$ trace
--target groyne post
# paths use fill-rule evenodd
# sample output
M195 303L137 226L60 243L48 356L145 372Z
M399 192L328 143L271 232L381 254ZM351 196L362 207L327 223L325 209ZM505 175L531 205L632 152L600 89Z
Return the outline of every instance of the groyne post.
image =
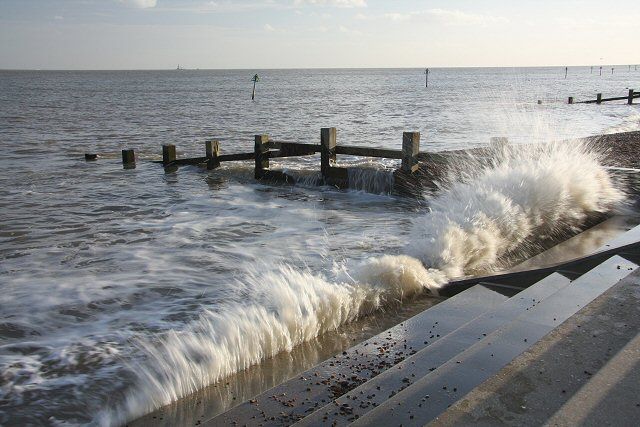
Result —
M88 161L93 161L97 160L98 156L97 154L91 153L85 153L85 160Z
M218 158L220 153L219 141L215 140L207 140L205 142L207 162L207 169L211 170L216 168L220 166L220 162Z
M574 97L568 97L568 104L573 104L574 102Z
M631 105L633 104L634 90L635 89L629 89L628 96L628 104Z
M337 131L335 127L330 128L321 128L321 171L322 175L325 180L329 179L332 166L335 164L336 160Z
M176 149L175 145L172 144L162 145L163 159L163 164L164 166L168 166L172 163L176 161Z
M122 150L122 159L123 167L126 169L135 168L135 154L134 149L126 149Z
M419 152L420 132L403 132L402 153L402 158L401 169L403 172L411 174L418 170L419 166L417 156Z
M269 168L269 150L268 146L269 138L265 133L260 135L255 135L254 138L255 168L254 175L255 179L262 179L265 175Z
M602 102L602 93L598 93L597 96L596 102L597 104L601 104Z

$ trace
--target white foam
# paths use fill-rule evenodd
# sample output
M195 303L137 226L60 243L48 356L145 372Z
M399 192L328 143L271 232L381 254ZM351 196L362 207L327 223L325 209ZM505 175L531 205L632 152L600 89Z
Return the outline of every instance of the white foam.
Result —
M97 421L103 424L119 424L174 401L224 377L253 365L369 313L425 291L434 293L449 277L490 270L505 256L527 247L538 239L552 237L566 229L578 227L592 214L609 211L623 198L598 160L598 156L582 145L575 143L501 149L492 162L471 158L460 161L441 184L441 193L431 203L431 211L415 222L412 241L406 252L412 255L388 255L367 260L357 265L341 265L331 277L283 265L271 269L261 266L242 279L237 288L247 295L246 301L205 312L186 330L169 332L155 339L138 342L147 357L131 369L138 374L137 386L128 393L125 402L113 411L100 414Z

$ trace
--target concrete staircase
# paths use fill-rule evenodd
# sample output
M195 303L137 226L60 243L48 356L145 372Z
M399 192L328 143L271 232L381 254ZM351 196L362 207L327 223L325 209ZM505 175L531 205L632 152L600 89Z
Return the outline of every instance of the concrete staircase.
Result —
M457 406L455 416L447 417L448 410L466 396L473 396L479 386L498 375L508 365L613 287L634 273L640 264L640 225L590 256L544 268L452 282L443 290L449 299L378 335L328 360L308 371L208 421L204 425L404 425L424 425L434 421L449 425L471 422L464 410Z

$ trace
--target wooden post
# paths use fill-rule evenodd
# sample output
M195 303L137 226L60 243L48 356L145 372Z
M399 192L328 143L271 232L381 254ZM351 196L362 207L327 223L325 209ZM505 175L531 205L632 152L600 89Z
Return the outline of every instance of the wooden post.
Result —
M164 145L162 146L163 152L163 165L166 166L170 165L171 163L175 162L176 158L176 149L175 145L170 144L168 145Z
M602 68L604 67L600 66L599 70L600 74L598 75L602 76Z
M417 171L419 167L417 158L418 152L419 154L420 132L403 132L402 153L402 158L401 169L403 172L411 174Z
M428 87L428 79L429 73L429 69L428 67L425 71L426 78L425 87Z
M568 67L565 67L565 79L567 78L568 72Z
M260 179L264 177L265 173L269 168L269 152L268 143L269 139L268 135L255 135L254 138L255 169L254 174L255 179Z
M329 179L331 167L336 163L336 159L337 132L336 128L321 128L321 173L325 179Z
M93 161L97 160L98 156L97 154L89 153L85 153L85 160L88 161Z
M135 156L134 149L124 149L126 150L122 150L122 160L124 168L128 169L131 168L135 168Z
M628 104L631 105L633 104L634 90L635 89L629 89L628 96Z
M574 104L574 97L568 97L568 104Z
M215 140L207 140L205 143L206 147L207 167L208 170L214 169L220 166L220 162L218 158L219 154L220 154L219 141Z
M601 104L602 102L602 95L603 94L599 93L598 92L596 102L597 104Z

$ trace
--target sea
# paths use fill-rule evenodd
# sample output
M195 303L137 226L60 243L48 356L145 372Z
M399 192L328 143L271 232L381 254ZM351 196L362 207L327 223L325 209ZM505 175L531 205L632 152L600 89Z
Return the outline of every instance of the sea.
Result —
M640 89L640 72L632 65L598 67L562 67L522 68L430 68L427 88L424 69L175 70L151 71L0 71L0 425L123 425L154 413L154 423L189 425L198 417L212 416L301 372L340 351L439 301L438 288L452 278L499 270L531 255L540 239L559 239L584 225L591 216L615 213L625 201L624 191L601 164L601 156L582 143L553 143L597 134L640 130L640 107L623 102L567 105L569 95L577 101L627 94L630 87ZM318 144L322 127L337 127L337 144L400 149L404 131L420 131L420 151L437 152L489 146L490 137L509 137L510 147L489 164L470 158L452 165L435 190L410 198L391 193L397 160L337 156L338 165L348 166L353 188L343 189L316 185L320 157L271 159L271 167L304 178L296 185L254 181L252 161L227 163L214 170L193 166L165 169L159 163L163 144L176 144L179 158L204 156L205 140L220 140L221 154L252 152L254 134L267 134L275 140ZM121 149L136 149L136 168L122 168ZM98 161L85 161L84 153L98 153ZM260 76L252 102L252 76Z

